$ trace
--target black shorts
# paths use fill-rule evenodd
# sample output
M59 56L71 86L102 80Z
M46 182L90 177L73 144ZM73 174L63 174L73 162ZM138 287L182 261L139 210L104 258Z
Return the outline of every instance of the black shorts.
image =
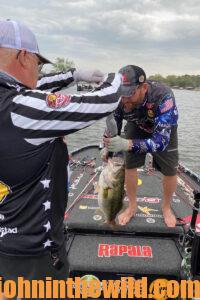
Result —
M11 256L0 254L0 276L5 280L12 280L16 282L19 276L29 280L43 280L47 277L52 277L52 279L60 279L66 280L68 277L68 267L67 254L64 246L58 253L59 260L63 262L62 268L58 270L53 265L53 260L51 255L49 252L40 256Z
M158 170L165 176L171 176L176 175L177 171L179 155L178 154L178 145L177 126L172 126L171 134L170 137L170 141L168 145L164 151L160 152L156 152L152 153L153 159L153 166ZM127 139L142 139L151 138L151 134L147 133L140 129L137 125L132 122L127 122L125 134ZM126 169L133 169L142 167L145 163L146 153L142 154L132 153L131 151L126 153Z

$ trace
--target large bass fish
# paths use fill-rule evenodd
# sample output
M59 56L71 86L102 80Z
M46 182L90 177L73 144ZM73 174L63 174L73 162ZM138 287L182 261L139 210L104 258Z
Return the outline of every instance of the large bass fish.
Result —
M103 213L105 219L105 223L115 226L116 224L116 217L119 212L122 208L123 204L123 200L125 192L124 189L125 167L124 162L124 158L121 156L114 156L108 159L108 163L107 164L102 171L100 175L98 184L97 188L98 194L98 203L100 208Z

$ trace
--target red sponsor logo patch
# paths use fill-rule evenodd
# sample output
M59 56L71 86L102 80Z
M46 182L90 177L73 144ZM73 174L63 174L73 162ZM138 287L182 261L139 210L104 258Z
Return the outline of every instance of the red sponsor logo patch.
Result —
M126 245L106 244L99 244L98 247L98 257L111 257L116 256L120 257L124 256L135 257L145 257L152 258L153 256L152 248L150 246L144 245L145 246L137 245Z
M152 198L148 197L145 197L141 198L137 198L137 202L141 202L154 203L160 203L161 199L159 198Z
M127 74L123 74L122 76L122 80L124 85L128 84L129 86L130 82L127 78L126 75Z
M159 203L160 203L161 199L160 198L156 198L144 197L140 197L142 198L137 198L137 202L141 202L152 203L156 203L154 204ZM126 198L125 196L124 201L129 201L127 196Z
M66 106L70 103L71 99L71 96L67 95L59 94L49 94L46 99L46 101L47 105L51 108L58 109L56 108L61 108Z
M154 105L153 103L146 103L147 110L148 109L152 109Z
M161 109L161 113L163 113L169 110L173 107L173 101L171 97L170 99L169 99L163 104Z

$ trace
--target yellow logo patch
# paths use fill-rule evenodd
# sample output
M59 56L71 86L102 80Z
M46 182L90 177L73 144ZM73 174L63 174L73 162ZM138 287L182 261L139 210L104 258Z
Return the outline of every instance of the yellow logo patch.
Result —
M150 213L154 211L155 212L159 210L148 208L150 207L144 206L146 207L138 206L139 210L143 212L144 214L148 215L152 214Z
M47 100L50 102L54 102L57 98L56 95L52 94L50 94L47 96Z
M153 110L148 110L147 113L150 118L153 118L154 117L154 113Z
M0 204L4 201L7 196L7 195L11 193L11 191L10 187L6 185L6 184L1 181L0 182Z

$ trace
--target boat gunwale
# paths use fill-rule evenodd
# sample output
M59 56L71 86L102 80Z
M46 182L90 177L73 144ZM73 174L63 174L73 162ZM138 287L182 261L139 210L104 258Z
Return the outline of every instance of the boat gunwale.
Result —
M181 162L179 162L178 169L179 172L183 172L184 174L189 175L192 179L198 181L196 182L200 184L200 175L199 175L185 166L185 164ZM77 148L71 151L70 154L71 155L73 156L74 155L82 151L92 148L98 148L100 150L102 149L101 145L95 144L90 144L86 145L80 148Z

